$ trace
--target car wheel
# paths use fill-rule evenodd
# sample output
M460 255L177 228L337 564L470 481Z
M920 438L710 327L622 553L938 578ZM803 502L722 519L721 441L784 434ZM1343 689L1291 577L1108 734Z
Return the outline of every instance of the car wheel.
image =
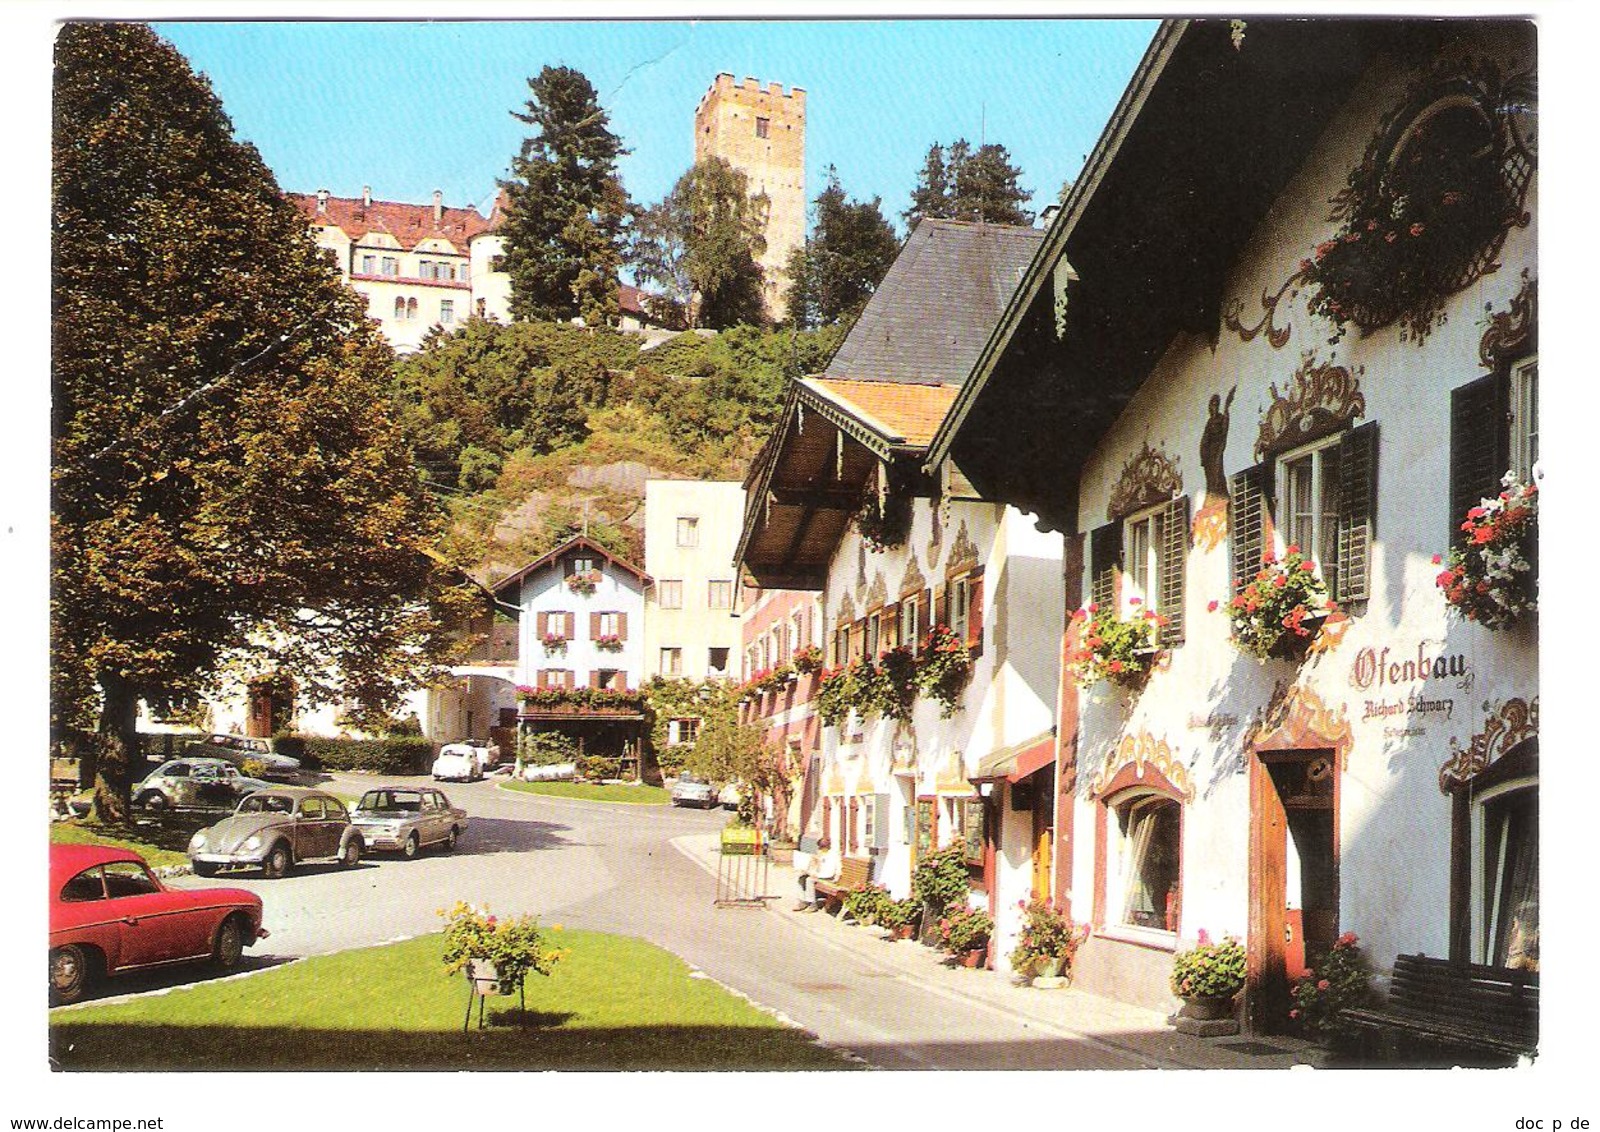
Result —
M192 862L192 869L195 875L202 877L214 877L218 873L220 866L212 862Z
M459 836L459 828L452 825L443 843L445 851L452 851L457 847Z
M245 925L239 915L230 915L219 927L214 945L212 961L216 967L222 970L232 970L239 965L245 945Z
M352 868L359 863L361 856L362 839L358 836L351 836L341 852L340 863L343 868Z
M68 945L51 951L49 958L49 974L50 998L53 1003L63 1004L75 1002L82 998L92 980L92 962L88 950L78 945Z
M274 879L281 878L287 875L292 865L292 858L287 846L280 841L273 848L263 863L263 873L268 878Z
M404 843L402 849L403 856L407 859L413 859L418 856L420 849L420 842L417 834L413 831L408 837Z
M157 817L164 815L168 808L167 800L160 792L151 791L144 795L140 802L142 808L147 814Z

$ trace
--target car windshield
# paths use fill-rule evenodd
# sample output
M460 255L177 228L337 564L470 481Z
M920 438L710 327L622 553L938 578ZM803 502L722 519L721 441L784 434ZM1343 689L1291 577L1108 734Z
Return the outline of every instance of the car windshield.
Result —
M421 811L421 794L413 792L373 790L366 792L362 797L357 807L360 811L372 813L416 813Z
M242 800L236 812L243 813L291 813L293 809L293 799L284 796L267 794L253 794Z

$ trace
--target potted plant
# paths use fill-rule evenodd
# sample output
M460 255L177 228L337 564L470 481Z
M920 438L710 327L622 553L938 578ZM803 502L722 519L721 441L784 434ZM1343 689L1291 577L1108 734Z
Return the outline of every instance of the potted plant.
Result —
M1088 934L1088 925L1079 927L1050 900L1036 898L1030 901L1019 901L1018 906L1024 909L1023 926L1016 946L1010 954L1010 962L1014 971L1041 987L1058 986L1070 981L1072 963L1077 949Z
M891 933L891 937L896 940L910 939L914 937L923 911L922 902L913 896L900 900L887 900L880 906L877 914L879 923Z
M604 634L595 639L595 645L600 651L613 652L621 652L624 643L622 637L617 634Z
M862 924L869 925L878 923L885 907L893 902L885 888L874 883L852 891L845 896L843 903L843 910L849 917Z
M960 707L960 696L971 674L971 657L966 642L962 640L946 625L936 624L929 628L916 659L915 686L920 693L938 701L942 704L941 717L951 718Z
M950 911L938 921L942 948L957 958L962 966L976 968L983 963L994 928L994 922L986 912L968 907L960 907Z
M1234 998L1244 986L1246 974L1246 950L1237 938L1227 937L1220 942L1212 942L1203 929L1196 947L1175 956L1169 984L1173 993L1184 1001L1184 1017L1205 1021L1231 1019Z
M548 976L565 952L545 947L545 938L534 917L525 915L503 920L491 914L488 908L457 902L448 914L444 938L445 974L450 975L465 970L483 993L510 994L521 990L527 974L532 972Z
M565 583L572 593L584 596L590 596L596 591L601 577L600 571L596 568L585 571L579 571L567 576Z
M542 645L546 654L564 654L567 649L567 639L559 633L546 633L542 639Z
M1125 687L1138 687L1148 675L1158 653L1158 630L1168 623L1168 618L1148 610L1142 610L1127 618L1121 617L1113 610L1091 604L1074 612L1071 619L1079 627L1077 635L1080 646L1070 657L1068 664L1079 686L1088 687L1102 680L1109 680ZM1139 599L1134 598L1130 604L1139 605Z
M1335 605L1328 599L1326 586L1316 572L1316 564L1303 556L1298 545L1290 545L1281 561L1270 551L1263 556L1261 568L1231 601L1229 609L1234 646L1260 660L1276 657L1301 660Z
M945 849L928 854L917 865L913 873L911 885L913 898L922 906L923 942L932 942L940 921L952 907L965 907L970 889L969 874L963 846L953 845Z
M1337 1041L1355 1037L1356 1031L1341 1020L1341 1011L1366 1005L1371 1001L1371 967L1361 950L1356 933L1348 932L1340 936L1333 946L1294 986L1289 1018L1292 1025L1308 1035Z
M1537 533L1538 489L1534 483L1524 485L1514 472L1502 479L1503 489L1495 499L1484 499L1468 510L1459 528L1466 536L1463 546L1450 550L1448 567L1437 576L1436 583L1453 612L1493 629L1504 628L1537 608L1530 551ZM1433 562L1440 565L1441 557L1436 555Z
M823 654L821 649L813 644L796 652L793 657L794 670L800 675L808 675L819 671L823 664Z

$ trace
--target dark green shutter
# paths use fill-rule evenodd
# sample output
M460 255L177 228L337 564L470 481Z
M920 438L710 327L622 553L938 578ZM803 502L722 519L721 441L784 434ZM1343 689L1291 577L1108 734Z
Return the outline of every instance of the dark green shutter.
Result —
M1364 601L1370 597L1370 551L1374 535L1378 476L1378 426L1375 420L1347 432L1339 443L1339 477L1340 501L1336 558L1337 566L1331 598L1340 603Z
M1090 533L1090 603L1111 608L1115 600L1115 583L1116 571L1122 568L1122 546L1123 524L1117 521L1096 529Z
M1185 496L1168 503L1163 516L1162 543L1160 548L1157 609L1169 621L1159 632L1158 643L1163 647L1174 647L1184 642L1184 612L1187 554L1189 549L1190 511L1189 497Z
M1271 515L1273 487L1273 466L1270 461L1237 472L1230 480L1230 507L1229 526L1232 568L1232 589L1235 594L1260 570L1266 547L1266 537Z
M1449 543L1458 546L1464 537L1459 528L1467 511L1482 499L1496 497L1501 489L1501 480L1510 465L1510 382L1507 374L1495 373L1453 389L1451 398L1450 484Z

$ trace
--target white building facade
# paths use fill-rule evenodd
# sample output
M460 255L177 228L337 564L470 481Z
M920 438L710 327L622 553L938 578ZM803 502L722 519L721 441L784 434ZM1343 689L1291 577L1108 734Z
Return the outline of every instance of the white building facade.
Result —
M736 576L733 565L745 504L744 489L737 481L648 480L645 486L645 566L654 582L646 602L643 629L643 663L646 676L700 679L731 679L737 676L741 630L736 601Z

